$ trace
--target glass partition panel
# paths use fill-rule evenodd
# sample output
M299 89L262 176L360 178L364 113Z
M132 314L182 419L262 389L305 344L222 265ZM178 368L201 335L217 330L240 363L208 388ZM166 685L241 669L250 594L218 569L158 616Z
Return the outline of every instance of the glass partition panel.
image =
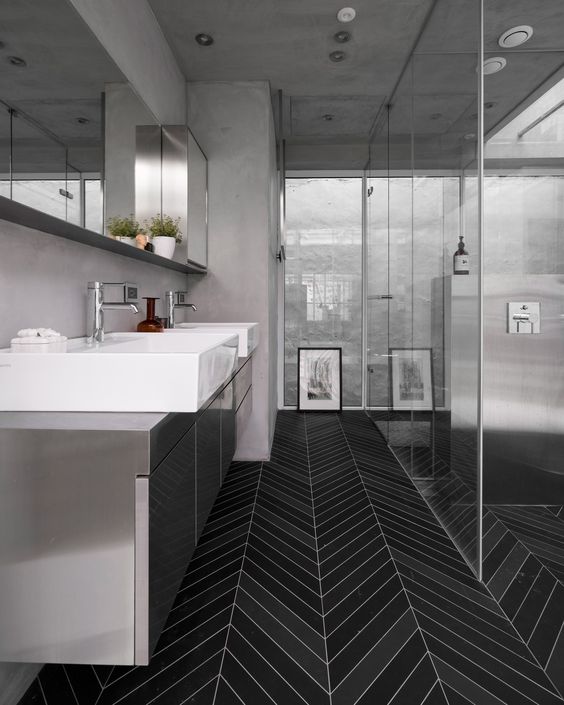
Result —
M82 225L81 218L81 189L82 189L80 172L67 164L66 181L65 191L66 209L65 219L77 225Z
M344 406L361 406L362 399L362 178L286 178L286 255L285 270L284 403L291 406L297 404L297 347L342 347L342 382Z
M66 148L18 113L13 111L12 118L12 199L58 218L66 219L67 206L66 189Z
M7 106L0 102L0 196L10 198L10 173L11 151L11 112Z
M479 0L455 3L458 15L452 15L452 0L438 0L391 100L386 123L372 141L368 176L370 192L367 209L367 360L368 364L367 387L368 411L390 446L476 573L480 573L480 528L479 495L480 480L479 429L480 305L479 287L480 237L480 209L477 162L479 97ZM471 255L471 268L460 277L452 272L460 235ZM444 26L453 27L453 16L461 31L455 36L445 35ZM387 150L385 155L380 142L387 136Z

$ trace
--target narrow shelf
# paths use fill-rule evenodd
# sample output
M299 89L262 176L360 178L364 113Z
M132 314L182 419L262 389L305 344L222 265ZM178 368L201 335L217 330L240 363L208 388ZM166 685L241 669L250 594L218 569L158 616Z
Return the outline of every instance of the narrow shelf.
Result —
M193 263L185 264L164 258L153 253L142 250L123 243L34 209L4 197L0 197L0 219L93 247L153 265L188 274L206 274L207 269Z

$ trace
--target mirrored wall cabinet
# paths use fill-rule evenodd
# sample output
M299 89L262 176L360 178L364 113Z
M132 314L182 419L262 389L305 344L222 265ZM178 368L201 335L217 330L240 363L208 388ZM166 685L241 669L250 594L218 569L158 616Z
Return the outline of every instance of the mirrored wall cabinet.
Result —
M136 130L135 189L135 214L138 222L145 222L160 213L179 221L183 241L177 246L174 259L205 268L207 264L208 178L207 158L189 128L184 125L140 125Z

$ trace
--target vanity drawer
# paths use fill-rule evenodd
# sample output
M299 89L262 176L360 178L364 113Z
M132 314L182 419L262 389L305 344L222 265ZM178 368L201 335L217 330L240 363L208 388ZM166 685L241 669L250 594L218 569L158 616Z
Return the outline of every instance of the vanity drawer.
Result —
M252 358L250 358L235 376L234 385L235 409L238 410L252 383Z
M235 416L236 430L237 444L238 444L252 411L252 385L248 390L246 395L240 405Z

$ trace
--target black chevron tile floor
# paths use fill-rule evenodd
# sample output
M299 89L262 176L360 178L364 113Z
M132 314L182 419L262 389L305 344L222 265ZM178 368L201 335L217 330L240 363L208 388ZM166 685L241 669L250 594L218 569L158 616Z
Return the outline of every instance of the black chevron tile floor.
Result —
M484 521L491 551L486 585L476 580L418 489L400 465L371 421L363 413L317 414L279 412L271 460L267 463L233 463L203 533L149 667L111 669L86 666L46 666L21 702L26 705L338 705L547 705L564 703L562 623L561 542L556 528L564 525L561 507L548 507L526 516L509 508L489 508Z

